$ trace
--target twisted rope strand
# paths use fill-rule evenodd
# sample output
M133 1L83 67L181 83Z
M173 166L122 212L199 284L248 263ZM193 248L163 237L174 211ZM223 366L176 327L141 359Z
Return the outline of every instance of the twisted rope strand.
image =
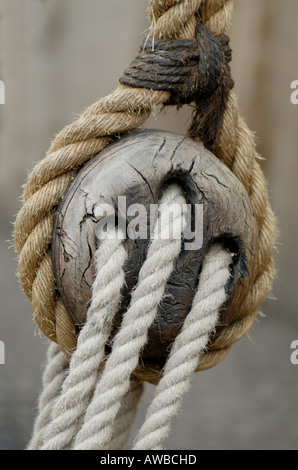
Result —
M207 347L211 334L215 331L219 318L220 310L226 300L226 294L225 290L230 276L229 266L232 261L231 255L220 245L214 245L205 257L198 290L193 302L192 310L186 318L183 326L173 345L170 356L166 364L163 376L158 386L152 403L148 410L145 422L138 434L133 450L148 450L159 449L169 433L172 418L176 415L180 407L183 396L189 388L191 378L197 367L200 355Z
M82 417L93 393L98 377L98 369L105 356L105 345L111 333L113 319L120 303L120 294L125 278L123 268L124 264L127 259L127 254L120 236L115 239L105 239L95 256L96 277L93 286L92 302L87 313L87 321L78 338L78 346L71 358L69 374L64 383L61 394L54 407L52 415L52 420L45 432L43 450L61 450L70 448L81 424Z
M86 412L83 426L76 438L74 450L101 450L109 448L109 442L112 436L115 417L119 411L124 398L129 389L131 375L138 365L140 354L147 341L148 331L156 316L158 307L163 297L166 284L173 269L175 260L179 256L181 249L181 230L184 230L186 222L185 217L182 213L185 200L179 187L171 186L164 192L160 206L159 220L165 220L163 216L164 211L172 212L173 216L171 221L169 216L165 224L157 222L148 251L147 258L140 271L138 283L136 288L132 295L130 307L124 315L121 328L115 338L111 353L107 360L103 374L96 387L93 398ZM172 235L177 233L177 224L179 232L179 240Z
M114 425L113 434L108 446L110 450L122 450L126 444L129 438L132 426L134 422L137 411L137 407L143 393L144 389L143 383L137 382L131 382L131 383L129 392L125 396L121 407L115 419Z
M54 404L59 395L61 389L66 376L68 366L68 362L60 347L55 343L51 343L48 349L47 358L47 363L42 380L42 392L39 398L38 413L31 440L27 448L29 450L39 450L43 443L44 439L44 433L51 420L51 416Z

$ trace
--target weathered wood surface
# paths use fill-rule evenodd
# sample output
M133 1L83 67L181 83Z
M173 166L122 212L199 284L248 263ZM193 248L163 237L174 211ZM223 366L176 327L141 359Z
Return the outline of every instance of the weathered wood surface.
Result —
M203 245L201 249L193 251L182 250L166 288L165 296L149 334L149 341L143 353L143 359L153 362L162 361L167 355L169 346L177 334L191 306L196 289L203 259L210 244L220 239L236 253L230 286L230 299L222 314L223 325L239 319L239 307L253 279L253 257L258 243L255 222L248 197L242 185L226 167L200 144L181 136L163 131L137 131L112 144L85 166L69 188L56 213L53 242L53 260L58 290L67 309L79 329L84 322L91 296L91 287L95 276L93 258L96 247L97 208L105 202L117 208L117 197L126 196L128 206L135 203L143 204L150 214L150 205L157 204L165 187L173 182L179 182L189 204L203 204ZM129 256L126 272L126 285L123 290L123 301L115 320L115 331L119 327L123 313L129 306L131 291L137 283L139 271L146 257L149 240L128 240L125 243ZM132 219L127 215L127 224Z

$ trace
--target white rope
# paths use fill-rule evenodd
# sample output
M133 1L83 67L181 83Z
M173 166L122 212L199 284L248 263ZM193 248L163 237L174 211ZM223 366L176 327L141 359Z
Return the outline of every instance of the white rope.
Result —
M172 186L165 191L161 201L159 219L163 219L163 210L171 211L173 215L172 220L168 219L171 229L166 225L162 227L159 222L153 234L153 238L148 250L147 258L140 271L137 287L132 294L130 307L124 315L121 328L115 338L113 345L112 352L108 358L101 378L96 387L93 398L86 412L84 423L77 436L74 448L76 450L101 450L108 449L113 433L114 421L121 407L124 398L130 387L130 378L139 361L140 354L147 341L148 331L156 316L158 307L163 297L167 281L173 269L175 260L181 251L181 226L187 224L182 216L185 200L178 186ZM180 232L179 238L176 237L178 223ZM180 224L183 218L184 223Z
M39 399L37 420L36 419L31 440L27 448L29 450L37 450L42 446L44 438L44 433L51 420L51 416L54 404L59 394L65 379L68 366L68 361L65 355L61 350L60 346L55 343L51 343L48 349L46 367L42 379L42 391Z
M93 394L98 377L98 369L105 356L105 346L111 332L113 318L118 309L120 298L120 294L125 279L123 267L128 255L122 243L121 235L115 239L107 239L102 242L101 249L97 250L95 256L96 277L93 287L92 302L87 314L87 320L78 338L78 345L72 356L68 375L63 385L61 394L55 404L52 414L52 420L46 430L42 450L64 450L70 448L76 436L81 425L81 420Z
M43 387L39 400L38 413L31 440L27 447L27 450L39 450L44 442L43 434L50 422L54 404L59 395L68 370L69 362L58 344L52 342L48 348L46 366L43 374L42 383ZM143 393L144 389L143 383L136 382L132 382L131 387L117 416L115 422L114 433L109 447L114 450L122 450L128 440L133 422L135 418L137 410L137 406Z
M148 410L146 420L137 437L134 450L147 450L160 449L161 444L165 440L169 433L172 418L176 415L181 405L183 395L189 389L190 380L198 365L200 355L207 347L211 335L214 331L218 322L220 310L226 300L226 294L225 290L230 276L229 266L232 260L231 255L220 245L214 245L205 258L199 284L199 288L195 296L191 312L187 316L181 331L177 337L172 348L170 356L166 364L163 377L158 385L154 399Z
M123 402L121 407L115 420L112 438L108 446L110 450L119 450L123 449L127 442L130 436L131 428L134 422L137 411L137 406L140 400L144 390L144 386L143 383L131 382L130 390L126 395Z
M131 382L131 375L139 363L140 355L148 339L148 331L156 316L159 305L163 298L167 282L174 268L175 261L181 252L181 236L186 225L184 207L186 203L180 187L173 185L165 191L160 202L158 217L145 262L140 271L137 285L132 294L130 306L123 317L122 324L112 344L112 351L106 360L103 372L99 373L99 366L105 358L105 347L110 337L114 317L119 307L121 290L125 281L124 267L127 257L121 234L115 239L108 238L101 243L95 254L96 277L93 285L91 305L87 313L87 320L79 335L77 348L72 357L67 376L65 358L55 345L50 349L47 369L44 375L44 388L39 405L39 414L29 448L33 450L121 450L127 442L143 389L143 384ZM191 311L186 318L182 328L174 343L153 401L148 410L145 422L139 432L133 450L146 450L159 449L169 433L172 419L178 412L185 392L189 389L191 377L198 365L200 355L205 351L218 322L220 311L226 299L226 288L230 275L229 266L233 257L220 245L214 245L205 258L199 282L199 287L194 299Z

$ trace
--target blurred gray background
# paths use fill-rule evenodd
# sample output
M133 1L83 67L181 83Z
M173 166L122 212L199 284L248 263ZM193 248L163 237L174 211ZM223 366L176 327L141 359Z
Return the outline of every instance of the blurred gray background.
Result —
M298 146L298 107L290 103L291 83L298 78L297 48L298 44L298 0L236 0L236 8L230 33L234 52L233 73L242 113L257 136L259 151L264 158L263 165L270 186L271 202L279 220L280 238L276 261L278 269L273 295L263 306L265 316L241 342L234 346L226 360L216 368L196 375L166 445L168 449L235 450L298 450L298 367L291 363L291 343L298 338L297 276L298 256L297 244L298 212L297 206ZM6 365L0 365L0 450L24 449L30 438L41 384L47 341L39 335L32 320L31 305L20 289L16 275L16 256L10 242L13 220L20 206L20 198L27 173L44 155L54 135L96 100L114 90L123 71L136 54L148 24L145 0L0 0L0 78L6 85L6 105L0 105L0 177L1 267L0 339L5 343ZM187 108L178 113L174 109L150 119L145 126L185 133L191 112ZM139 411L133 434L143 422L145 412L155 388L148 386Z

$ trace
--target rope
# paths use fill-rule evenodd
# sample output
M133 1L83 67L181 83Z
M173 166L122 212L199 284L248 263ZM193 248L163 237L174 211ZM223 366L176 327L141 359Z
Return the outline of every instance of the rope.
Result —
M130 307L124 315L120 329L114 340L112 352L108 358L101 379L98 383L92 400L86 412L84 423L75 441L75 449L107 449L113 432L114 420L120 409L122 401L129 389L131 376L138 364L141 351L147 343L148 331L156 316L158 307L163 297L166 284L174 267L174 263L181 250L181 233L184 229L186 223L183 215L183 206L186 202L179 187L171 186L164 193L159 208L159 218L152 236L152 242L149 247L146 260L140 271L137 285L132 295ZM173 215L170 225L163 224L164 213L168 214L169 210ZM180 220L184 218L184 225ZM179 238L175 235L179 232Z
M47 363L42 380L42 392L39 399L38 413L38 417L35 424L31 440L28 446L28 450L38 450L41 446L43 444L45 431L51 420L51 417L54 404L59 394L65 379L68 366L68 361L58 344L52 343L51 344L48 349L47 358Z
M118 414L115 419L113 428L113 434L109 443L109 449L114 450L122 450L126 444L129 438L132 426L134 422L137 411L137 406L140 400L144 390L144 386L143 383L132 381L130 385L130 389L125 396Z
M87 316L87 321L80 333L77 347L71 359L68 374L65 378L60 395L56 389L53 395L56 400L47 413L47 420L43 424L43 438L35 437L34 448L44 450L64 450L72 448L75 438L77 447L89 448L85 441L94 427L104 426L102 441L100 437L100 429L96 429L96 446L102 448L105 442L114 448L122 447L126 442L136 411L136 406L143 389L142 384L130 382L130 377L138 363L140 351L147 341L147 333L156 315L158 306L163 297L166 283L173 269L173 264L181 249L181 233L185 227L185 220L183 215L183 204L186 202L179 187L172 186L165 191L161 200L159 215L148 252L147 259L139 274L139 282L132 296L131 305L123 320L121 329L114 342L112 353L107 361L103 374L99 374L98 369L105 356L105 347L111 334L113 319L119 305L121 290L125 281L123 267L127 258L126 252L123 246L123 236L119 235L114 240L110 233L95 254L95 264L96 276L92 290L92 300ZM173 214L169 226L164 223L168 214ZM51 370L56 367L56 363L50 364ZM141 316L139 310L143 308ZM93 441L90 448L95 445Z
M142 125L157 106L167 104L171 98L171 92L136 88L121 84L114 93L89 107L78 120L61 131L53 142L45 158L33 169L26 186L23 199L23 206L16 219L14 232L16 249L19 254L19 278L24 290L32 302L34 317L42 331L52 340L58 342L67 357L71 357L77 342L77 332L65 308L57 295L50 252L53 215L66 189L79 168L105 147L115 135L132 130ZM217 338L216 350L212 352L212 343L202 359L199 368L214 367L225 357L232 344L240 339L248 326L252 324L256 316L260 305L267 296L271 288L275 272L273 258L273 253L276 241L276 225L274 216L269 203L267 184L259 164L253 136L240 116L235 95L231 89L228 93L219 133L214 144L213 152L236 176L244 186L248 192L258 225L259 249L253 258L254 266L249 266L253 282L252 288L244 299L234 324L227 326L224 334ZM149 36L155 41L163 40L194 39L196 36L198 17L217 39L224 35L230 22L233 8L233 0L150 0L149 11L152 24ZM207 124L195 119L201 113L198 107L190 133L193 139L203 139ZM142 378L146 376L146 371L141 371Z
M175 263L181 251L181 237L186 225L184 206L186 202L179 186L173 185L165 190L160 202L158 216L145 262L140 271L137 285L132 295L130 307L124 315L121 326L112 345L112 350L105 363L102 374L98 369L105 356L105 346L109 343L113 319L120 301L120 295L124 282L124 265L127 258L123 243L123 235L101 242L95 255L96 276L92 291L92 298L86 322L79 335L77 348L72 357L67 375L57 347L51 349L46 373L38 423L33 441L30 448L45 450L118 450L125 447L143 390L143 383L131 380L132 374L138 365L140 354L147 341L148 331L156 317L158 308L163 298L166 284L174 268ZM218 322L220 311L227 298L226 289L230 276L229 267L232 261L231 255L220 245L213 245L204 260L197 293L194 298L193 305L181 331L175 341L165 367L164 376L160 383L144 424L139 433L135 449L153 449L160 445L169 433L171 420L178 410L184 393L188 389L191 377L197 366L201 354L206 348ZM47 410L43 408L45 399L51 397Z
M198 359L203 351L207 348L211 334L215 332L219 317L220 310L226 300L226 289L230 276L229 266L232 262L232 256L220 245L212 246L205 258L198 290L194 299L192 309L186 318L181 331L174 343L161 380L157 387L154 400L148 410L146 420L137 437L134 450L149 450L158 449L169 434L171 421L178 411L181 405L182 397L189 388L191 378L197 367Z
M111 333L113 318L118 309L121 290L125 279L123 267L127 257L126 251L123 246L123 237L119 235L113 239L107 239L102 242L101 249L96 251L95 258L96 277L93 287L92 301L88 311L87 320L78 338L78 345L71 358L68 376L63 384L61 393L52 410L52 419L44 434L44 444L41 450L62 450L70 448L76 436L81 425L81 419L92 396L98 379L98 369L105 357L105 347Z
M202 22L198 20L196 32L196 39L164 40L155 40L151 38L146 38L137 57L126 70L120 79L120 83L134 87L165 91L171 91L171 104L190 103L194 100L195 96L211 95L216 89L223 78L223 71L231 58L231 50L229 46L229 38L225 36L216 38Z
M138 56L126 70L120 79L120 83L136 87L157 90L171 91L171 97L165 105L179 105L195 103L197 111L194 115L192 125L188 134L193 138L201 139L205 146L212 151L219 134L230 90L234 87L229 64L232 57L228 36L215 37L202 21L198 20L196 30L196 39L164 40L146 39Z
M43 376L42 384L43 389L39 399L38 413L31 440L27 447L28 450L40 450L45 443L45 435L47 439L46 431L52 422L54 404L59 399L63 384L69 372L68 368L69 364L65 355L57 344L51 343L48 349L47 360L47 364ZM138 382L131 382L131 387L124 400L114 423L114 430L110 444L110 448L116 450L121 450L125 445L129 437L131 428L136 415L138 403L142 395L144 387L142 383Z

